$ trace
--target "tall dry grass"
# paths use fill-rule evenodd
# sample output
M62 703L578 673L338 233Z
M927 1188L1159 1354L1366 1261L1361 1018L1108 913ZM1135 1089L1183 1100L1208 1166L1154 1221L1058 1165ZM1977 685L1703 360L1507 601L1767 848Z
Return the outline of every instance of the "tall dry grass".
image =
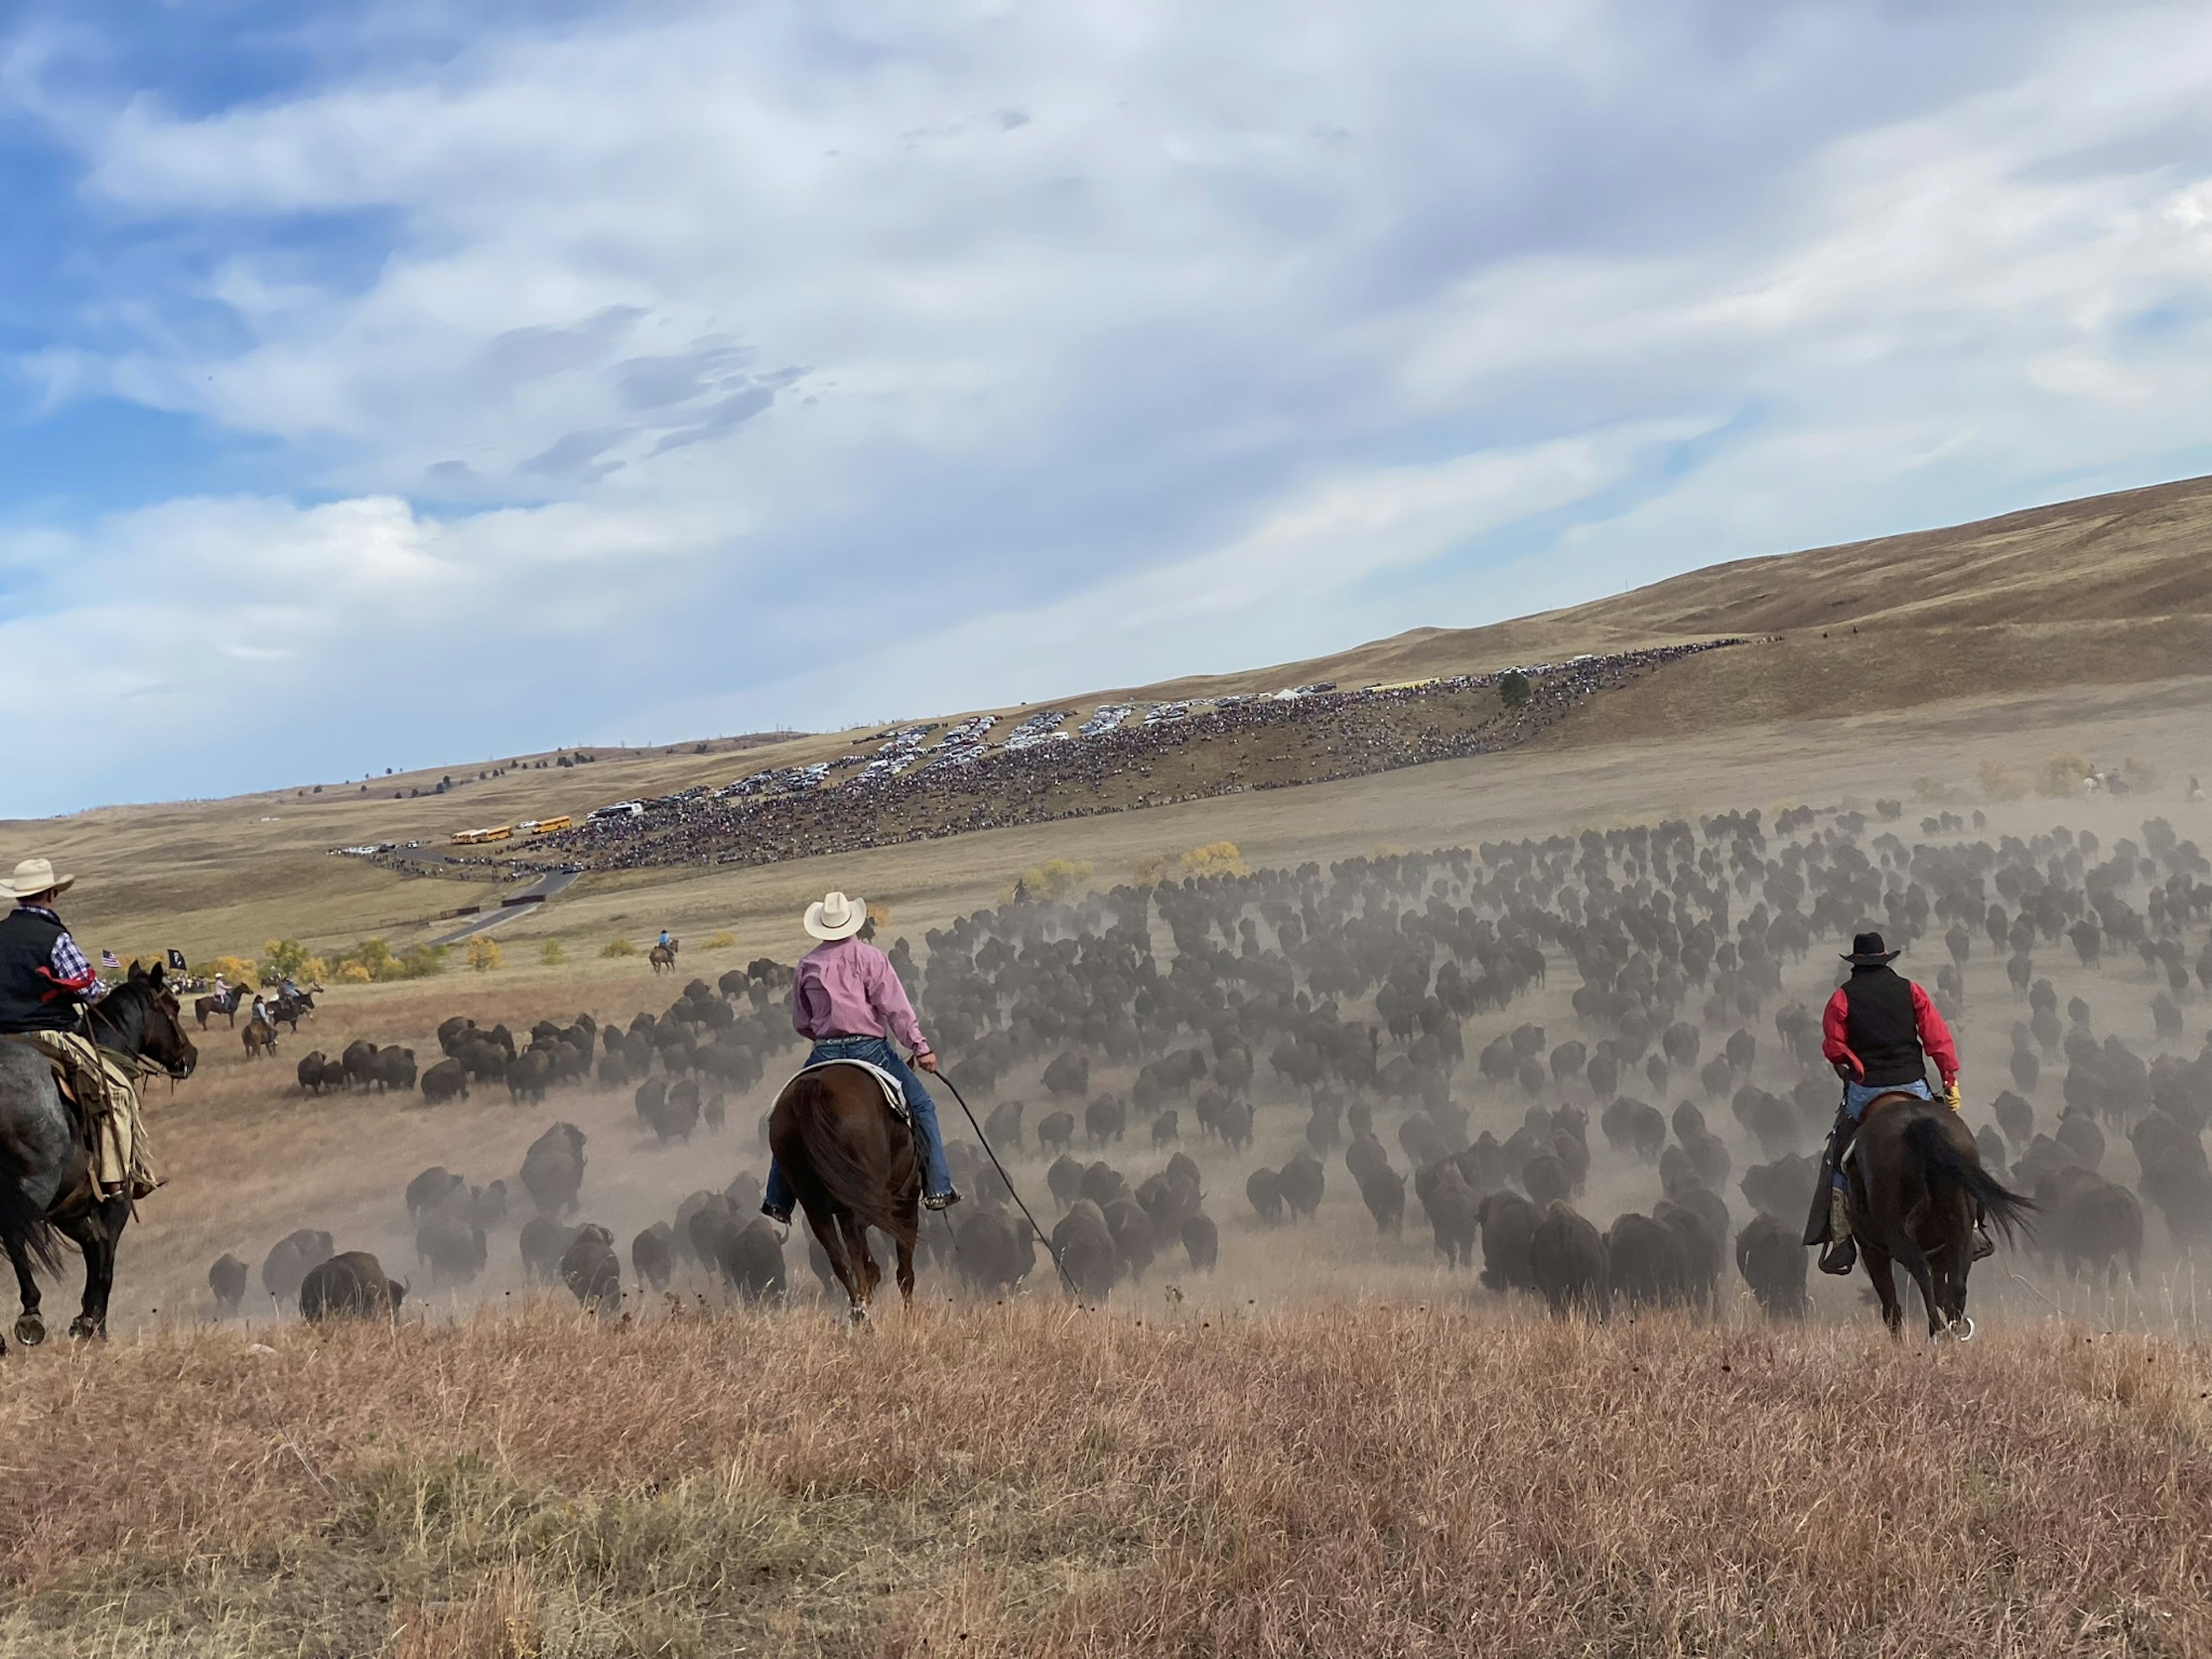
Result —
M1148 1319L1017 1304L887 1316L859 1338L811 1314L722 1316L605 1327L546 1309L445 1326L167 1335L10 1360L0 1414L0 1654L542 1656L655 1654L2191 1654L2212 1650L2202 1553L2212 1500L2205 1446L2212 1368L2198 1346L2049 1324L1992 1331L1965 1350L1892 1345L1864 1329L1752 1330L1662 1319L1595 1328L1453 1308L1319 1306L1272 1317Z

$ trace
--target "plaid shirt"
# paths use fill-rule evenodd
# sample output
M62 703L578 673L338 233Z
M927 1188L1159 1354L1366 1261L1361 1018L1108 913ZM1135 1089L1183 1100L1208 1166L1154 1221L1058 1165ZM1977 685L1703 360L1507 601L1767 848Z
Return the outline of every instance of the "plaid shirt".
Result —
M49 975L58 986L87 1005L96 1002L106 994L106 988L100 983L96 973L55 912L43 906L26 905L19 907L49 920L62 928L50 952Z

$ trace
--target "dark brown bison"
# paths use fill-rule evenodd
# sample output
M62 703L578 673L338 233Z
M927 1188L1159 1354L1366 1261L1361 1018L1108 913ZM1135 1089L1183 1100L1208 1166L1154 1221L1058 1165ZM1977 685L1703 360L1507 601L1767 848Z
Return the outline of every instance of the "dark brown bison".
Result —
M1493 1291L1538 1291L1531 1255L1532 1240L1541 1214L1525 1196L1510 1190L1500 1190L1482 1197L1475 1211L1485 1258L1480 1280Z
M457 1060L447 1059L433 1065L422 1073L419 1086L426 1104L440 1104L458 1098L465 1101L469 1098L468 1078L465 1070Z
M1089 1199L1078 1199L1054 1228L1050 1243L1054 1255L1080 1295L1102 1301L1108 1297L1119 1276L1121 1264L1114 1237L1101 1208Z
M583 1307L602 1313L611 1313L618 1306L621 1297L619 1259L614 1247L612 1234L604 1226L590 1223L577 1229L558 1261L559 1277Z
M1296 1153L1279 1172L1279 1183L1283 1200L1294 1218L1314 1218L1325 1192L1325 1169L1320 1160L1307 1151Z
M428 1267L432 1285L472 1283L488 1261L487 1242L483 1229L440 1218L427 1222L417 1230L416 1243L418 1260Z
M1191 1269L1195 1272L1212 1273L1218 1265L1219 1248L1218 1229L1212 1220L1202 1213L1191 1215L1184 1221L1181 1229L1181 1237Z
M534 1141L526 1153L520 1178L542 1214L556 1214L574 1209L583 1177L586 1136L574 1125L564 1121L555 1124Z
M1262 1221L1271 1225L1279 1222L1283 1214L1283 1198L1280 1176L1279 1171L1263 1167L1252 1172L1246 1182L1246 1195L1254 1210Z
M1736 1236L1735 1257L1740 1273L1769 1318L1801 1319L1810 1310L1807 1288L1807 1249L1800 1242L1798 1231L1773 1215L1759 1214Z
M430 1166L409 1182L404 1192L404 1201L410 1218L419 1222L429 1217L455 1193L465 1188L465 1178L441 1166Z
M1681 1303L1687 1296L1687 1273L1680 1237L1671 1229L1643 1213L1630 1212L1619 1216L1603 1239L1612 1298L1630 1308L1668 1306Z
M1000 1294L1013 1290L1031 1271L1035 1263L1036 1236L1028 1221L1007 1210L1002 1204L982 1202L955 1230L955 1255L957 1272L969 1288L981 1294Z
M1531 1275L1556 1316L1576 1310L1602 1319L1611 1311L1605 1242L1594 1225L1564 1201L1554 1201L1540 1217L1530 1237Z
M1040 1151L1066 1153L1072 1145L1075 1129L1075 1122L1072 1112L1056 1111L1041 1119L1036 1126Z
M744 1225L728 1224L721 1230L715 1242L714 1261L726 1285L744 1302L754 1304L782 1301L787 1292L783 1244L775 1227L764 1218L757 1218Z
M400 1047L386 1047L376 1050L370 1066L369 1078L381 1093L393 1089L411 1090L416 1085L417 1075L415 1055L411 1049Z
M556 1276L562 1255L571 1237L572 1230L550 1216L538 1214L525 1223L519 1232L518 1245L524 1267L526 1282L550 1282Z
M641 1285L658 1292L665 1291L672 1277L673 1265L672 1230L667 1222L658 1222L636 1234L631 1248L632 1267Z
M334 1255L332 1235L326 1231L301 1229L292 1233L272 1247L261 1267L261 1279L265 1291L280 1304L295 1300L307 1271Z
M302 1317L313 1322L336 1318L393 1318L405 1294L404 1287L387 1277L376 1256L362 1250L337 1254L310 1268L301 1281L297 1297Z
M227 1253L210 1267L208 1282L218 1312L234 1315L239 1310L247 1285L246 1264Z

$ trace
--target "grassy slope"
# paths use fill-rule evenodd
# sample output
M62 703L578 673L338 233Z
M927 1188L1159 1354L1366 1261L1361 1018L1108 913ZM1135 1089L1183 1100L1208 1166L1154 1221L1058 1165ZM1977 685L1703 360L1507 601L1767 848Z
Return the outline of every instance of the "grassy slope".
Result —
M1654 1319L1599 1328L1446 1307L1322 1307L1269 1317L1128 1317L1012 1305L887 1315L858 1341L824 1317L726 1315L620 1328L556 1312L423 1327L152 1339L24 1366L0 1407L12 1499L0 1512L0 1655L433 1656L816 1654L2187 1654L2212 1643L2197 1543L2212 1521L2207 1355L2191 1344L2030 1326L1940 1353L1851 1330L1745 1330Z

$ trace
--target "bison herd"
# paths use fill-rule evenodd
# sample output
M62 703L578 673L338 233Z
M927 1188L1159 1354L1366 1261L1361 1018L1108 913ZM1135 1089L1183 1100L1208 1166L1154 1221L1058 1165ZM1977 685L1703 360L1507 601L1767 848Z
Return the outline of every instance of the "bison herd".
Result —
M1719 1306L1735 1275L1772 1317L1808 1311L1807 1252L1798 1243L1838 1089L1820 1054L1820 1017L1844 939L1878 926L1960 1031L1980 1158L2039 1206L2033 1249L2050 1271L2111 1284L2141 1269L2149 1212L2176 1253L2212 1242L2212 1187L2202 1135L2212 1109L2212 1045L2189 1049L2184 1026L2212 982L2212 862L2159 819L2108 847L2088 832L1990 836L1948 813L1923 820L1916 842L1854 812L1793 809L1224 876L987 908L890 950L937 1047L1048 1230L1041 1238L994 1164L957 1131L949 1152L968 1202L923 1230L924 1261L992 1296L1043 1276L1097 1300L1158 1270L1203 1274L1221 1261L1224 1232L1251 1239L1254 1261L1411 1260L1407 1227L1425 1224L1441 1267L1560 1312ZM782 1000L790 970L763 959L623 1024L539 1022L525 1038L457 1017L437 1029L440 1059L418 1074L412 1050L361 1044L300 1063L307 1091L417 1089L433 1106L497 1083L521 1106L564 1090L628 1093L641 1133L666 1143L720 1129L733 1097L756 1109L798 1059ZM488 1185L433 1168L406 1188L418 1272L429 1286L468 1285L498 1256L488 1242L514 1218L521 1273L602 1310L696 1271L749 1303L787 1296L787 1249L802 1248L826 1281L820 1250L759 1218L759 1171L688 1194L621 1237L596 1219L583 1129L557 1122ZM292 1234L263 1266L264 1288L306 1311L305 1275L335 1256L327 1234ZM398 1291L357 1261L324 1311L397 1304ZM228 1255L209 1276L219 1305L238 1306L246 1269ZM1992 964L1968 1003L1968 964Z

